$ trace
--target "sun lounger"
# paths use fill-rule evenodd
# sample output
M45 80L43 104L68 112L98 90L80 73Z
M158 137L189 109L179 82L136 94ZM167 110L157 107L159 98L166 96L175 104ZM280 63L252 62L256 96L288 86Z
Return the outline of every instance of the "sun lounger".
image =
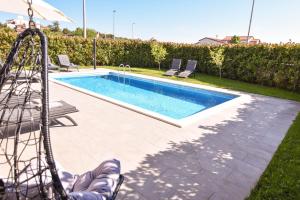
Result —
M173 59L171 68L163 74L166 76L173 76L177 73L179 72L181 65L181 59Z
M70 62L70 60L68 56L66 55L58 55L58 59L60 67L65 68L67 68L67 71L69 71L69 68L77 68L77 71L79 71L79 70L78 66Z
M51 62L50 56L48 56L48 70L59 70L59 66L56 65ZM38 59L37 64L40 64L41 60L41 56L39 56Z
M30 72L22 71L21 73L17 74L16 72L12 71L11 71L7 77L9 81L9 79L11 80L15 80L16 76L17 77L17 81L22 82L26 82L29 76L30 76L32 75L28 73ZM37 74L33 74L32 77L33 75L32 81L37 82L39 82L40 78ZM0 70L4 65L4 64L0 59Z
M63 101L55 101L49 103L49 117L50 123L57 123L62 124L57 119L65 118L72 122L73 126L77 126L77 123L67 114L78 112L77 108ZM2 123L0 126L0 137L9 137L10 135L15 133L17 125L19 121L18 118L20 117L18 112L20 111L16 108L12 107L11 108L3 109L3 107L0 111L0 115L2 118ZM22 118L22 131L20 132L25 133L31 131L38 128L40 124L41 117L40 116L41 112L40 110L40 106L38 102L34 102L30 105L27 106L29 107L25 109ZM4 115L2 115L4 111Z
M59 66L56 65L52 63L50 58L48 55L48 70L59 70Z
M21 73L17 75L15 72L10 72L10 77L8 78L13 79L15 79L16 76L18 76L17 80L19 81L17 82L24 82L28 81L28 77L33 76L33 78L31 80L35 82L40 82L40 80L39 73L33 74L33 75L28 73L32 73L33 72L26 71L22 71ZM58 70L59 68L59 67L51 63L50 57L48 57L48 70ZM40 61L40 58L38 58L37 63L38 65Z
M9 93L1 93L0 96L0 108L5 107L11 108L19 104L22 104L24 102L25 98L25 94L23 95L18 95L12 94L10 98L8 100ZM28 97L28 100L32 100L36 99L41 98L40 94L36 92L32 92L30 97ZM9 104L6 103L10 102L9 103Z
M13 80L17 80L17 82L22 83L27 82L29 79L34 83L40 82L40 77L38 73L34 74L29 74L30 72L23 71L22 73L18 74L14 72L10 72L8 78L9 79ZM32 75L32 79L31 77Z
M188 61L185 71L182 72L178 74L178 77L182 78L186 78L190 76L195 70L197 65L197 61L195 60L188 60Z

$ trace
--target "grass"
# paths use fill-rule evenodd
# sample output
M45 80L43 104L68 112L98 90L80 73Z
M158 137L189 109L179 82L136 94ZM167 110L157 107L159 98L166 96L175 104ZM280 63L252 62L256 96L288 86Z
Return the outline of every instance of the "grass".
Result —
M300 199L300 112L290 128L285 138L274 155L271 161L256 186L251 193L247 200L293 200ZM186 82L200 84L235 90L280 98L292 100L300 102L300 94L280 89L242 82L223 78L221 80L220 78L203 74L196 74L195 77L185 79L181 79L174 77L167 77L163 76L163 72L155 69L136 68L132 68L132 72L135 73L166 78L174 80L180 80ZM117 70L119 67L111 67L104 67Z
M239 81L223 78L221 79L217 77L198 73L190 78L185 79L174 77L169 77L163 76L164 71L160 71L156 69L142 68L132 68L132 73L142 74L152 76L165 78L175 80L180 80L180 81L192 83L212 86L222 88L230 89L238 91L253 93L263 95L275 97L285 99L292 100L300 102L300 93L293 92L277 88L270 87L254 84ZM106 66L102 68L118 70L118 67Z

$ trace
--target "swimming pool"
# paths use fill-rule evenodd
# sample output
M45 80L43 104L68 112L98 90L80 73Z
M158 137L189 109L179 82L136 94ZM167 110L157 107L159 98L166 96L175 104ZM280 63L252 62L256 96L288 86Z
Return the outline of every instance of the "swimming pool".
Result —
M237 95L230 94L207 90L181 85L177 84L154 80L129 75L125 75L112 72L105 74L100 74L64 77L65 76L55 78L57 81L97 94L143 109L175 120L181 120L218 105L238 97Z

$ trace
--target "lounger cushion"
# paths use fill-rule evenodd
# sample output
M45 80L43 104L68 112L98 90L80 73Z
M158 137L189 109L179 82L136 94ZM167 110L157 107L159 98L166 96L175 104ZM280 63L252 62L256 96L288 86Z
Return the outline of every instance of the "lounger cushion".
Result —
M64 170L58 162L54 163L56 164L57 171L62 184L70 199L75 200L106 200L111 199L112 195L115 190L119 180L120 172L120 162L114 158L113 160L109 160L102 163L95 169L93 171L89 171L79 176L75 175ZM38 192L37 184L36 179L32 179L25 185L20 185L20 191L30 197L34 198ZM24 180L28 179L27 174L34 174L38 172L37 167L37 161L33 159L29 166L21 175L19 179ZM6 191L7 196L10 199L16 199L15 193L12 191ZM48 178L43 181L49 187L51 187L51 178ZM49 171L45 171L44 177L51 177ZM42 159L42 163L46 163L44 159ZM4 183L7 185L10 183Z
M70 189L70 184L73 184L72 191L68 194L71 199L78 200L105 200L111 198L116 188L119 181L120 171L120 162L115 159L109 160L102 163L95 169L93 171L89 171L79 176L74 176L74 179L67 179L66 182L64 177L60 177L64 186L68 186L65 188L68 192ZM58 173L61 174L63 173Z
M167 76L172 76L176 74L178 71L176 70L171 69L167 71L163 74Z
M180 73L179 72L178 77L185 78L186 78L191 74L193 73L190 71L185 71Z

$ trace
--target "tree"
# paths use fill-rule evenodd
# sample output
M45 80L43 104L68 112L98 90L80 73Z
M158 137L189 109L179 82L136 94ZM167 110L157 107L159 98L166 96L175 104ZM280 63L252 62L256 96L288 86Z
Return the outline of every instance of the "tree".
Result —
M160 71L160 66L162 61L166 59L167 54L168 54L166 49L160 44L156 42L152 42L151 45L151 53L154 58L154 61L159 64L159 69Z
M213 62L218 68L219 70L219 77L222 78L222 73L224 58L224 48L222 47L214 47L216 48L211 48L210 51L210 55Z
M231 39L230 43L233 44L239 44L240 42L240 37L239 37L235 35L231 38Z
M93 29L87 28L87 38L95 38L97 35L97 31ZM83 29L78 27L73 32L74 37L75 36L83 36Z
M97 35L97 31L93 29L89 29L88 27L87 32L87 37L90 38L95 38Z
M83 36L83 29L78 27L73 31L74 36Z
M60 26L58 21L54 21L53 24L48 26L51 31L54 32L60 32L61 31Z
M62 30L63 34L67 35L71 35L72 31L68 30L70 29L65 28Z

